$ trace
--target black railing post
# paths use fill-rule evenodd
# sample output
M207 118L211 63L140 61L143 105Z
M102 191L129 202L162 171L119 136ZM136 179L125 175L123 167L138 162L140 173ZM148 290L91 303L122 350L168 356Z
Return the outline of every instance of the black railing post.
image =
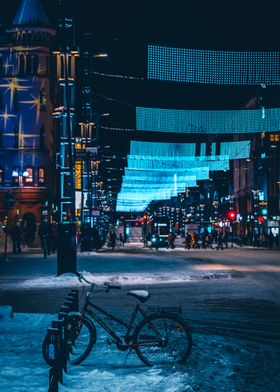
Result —
M64 338L64 342L65 346L64 347L66 354L66 363L69 358L70 353L71 343L69 339L70 334L71 330L71 324L69 321L68 315L69 311L70 310L68 306L62 306L61 305L60 310L65 310L65 312L61 311L59 312L58 317L60 319L65 321L64 326L63 334Z
M68 306L70 311L70 312L74 311L74 307L75 307L73 300L68 297L64 302L64 306Z
M48 328L47 335L47 355L48 361L51 366L49 373L49 387L48 392L58 392L59 373L58 368L59 343L59 330L56 328Z
M63 364L63 357L64 353L63 342L63 328L64 320L53 320L52 323L52 327L58 329L59 333L58 334L58 355L57 357L58 379L61 384L63 383L63 371L62 371L64 367Z
M71 294L74 296L75 300L75 311L77 311L78 313L79 309L79 290L77 289L73 289L70 291L70 295Z

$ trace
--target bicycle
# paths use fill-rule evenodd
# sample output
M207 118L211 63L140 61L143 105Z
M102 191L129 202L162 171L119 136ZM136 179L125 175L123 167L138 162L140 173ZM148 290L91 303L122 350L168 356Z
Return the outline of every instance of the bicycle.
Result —
M86 298L81 314L70 314L68 321L69 325L69 340L71 347L70 358L70 362L75 365L79 364L86 359L96 342L97 337L97 333L93 320L97 323L111 336L112 340L107 341L110 344L114 343L119 350L124 351L129 350L128 356L133 349L139 358L145 365L150 366L161 364L183 364L187 359L190 354L192 345L192 339L191 332L185 321L177 314L166 311L159 310L150 314L141 308L141 303L147 302L150 297L150 293L145 290L131 290L127 294L136 298L137 302L128 323L111 314L94 303L91 299L97 292L104 291L104 289L96 289L99 287L96 283L88 281L80 272L76 274L81 283L85 282L90 285L90 289L87 293ZM96 311L104 315L119 325L126 329L125 335L121 336L114 331L105 321L100 318ZM104 283L105 290L108 294L111 289L121 289L121 286L108 283ZM136 319L140 312L142 319L139 323L136 323Z

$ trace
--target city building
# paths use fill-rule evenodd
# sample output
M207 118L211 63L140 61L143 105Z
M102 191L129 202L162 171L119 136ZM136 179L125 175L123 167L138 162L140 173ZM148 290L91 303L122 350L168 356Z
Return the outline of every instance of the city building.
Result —
M55 35L55 31L51 26L39 0L22 0L10 27L2 32L0 50L0 212L2 220L7 213L4 201L5 195L10 191L14 199L14 206L9 212L10 222L15 218L22 220L23 226L26 230L41 221L42 215L51 207L46 204L50 203L54 180L53 160L52 103L50 65L50 50L52 37Z

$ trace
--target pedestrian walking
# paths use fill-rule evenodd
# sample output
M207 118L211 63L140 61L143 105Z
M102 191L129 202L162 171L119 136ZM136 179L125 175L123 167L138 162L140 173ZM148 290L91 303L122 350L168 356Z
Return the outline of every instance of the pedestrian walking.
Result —
M187 233L185 239L185 249L188 249L189 250L191 246L191 237L189 233Z
M51 252L54 253L57 251L58 235L58 227L56 222L53 222L51 226L50 235L50 244Z
M115 232L113 231L111 231L109 235L109 240L110 246L111 246L113 251L115 250L116 242L117 237Z
M271 230L269 236L268 234L268 239L269 247L271 250L274 246L274 236Z
M276 234L275 237L275 243L277 249L279 246L279 234Z
M120 233L119 240L121 245L124 247L124 238L122 234L123 233Z
M223 236L223 242L226 248L228 249L228 234L226 231Z
M21 253L21 230L19 222L16 222L13 226L11 230L11 236L13 247L13 253L16 254L17 254Z
M50 250L51 232L51 227L47 220L44 220L41 224L38 231L38 235L40 238L41 243L41 247L44 253L45 258L47 253L49 256L50 254Z
M216 247L217 251L220 247L223 251L224 248L223 247L223 237L221 233L219 233L217 237L217 249Z
M170 248L172 249L172 240L173 242L172 238L173 238L171 231L168 235L167 242L167 249L171 249Z

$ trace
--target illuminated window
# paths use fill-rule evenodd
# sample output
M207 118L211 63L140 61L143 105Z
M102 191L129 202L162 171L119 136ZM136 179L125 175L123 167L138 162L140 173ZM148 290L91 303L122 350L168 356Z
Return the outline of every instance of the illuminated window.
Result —
M33 168L31 167L27 167L23 173L23 183L26 185L32 185L34 180L33 175Z
M41 186L45 185L46 181L46 177L45 168L42 168L42 167L38 169L38 181L40 186L41 184Z
M280 135L278 134L271 134L270 137L270 141L278 142L280 139Z

